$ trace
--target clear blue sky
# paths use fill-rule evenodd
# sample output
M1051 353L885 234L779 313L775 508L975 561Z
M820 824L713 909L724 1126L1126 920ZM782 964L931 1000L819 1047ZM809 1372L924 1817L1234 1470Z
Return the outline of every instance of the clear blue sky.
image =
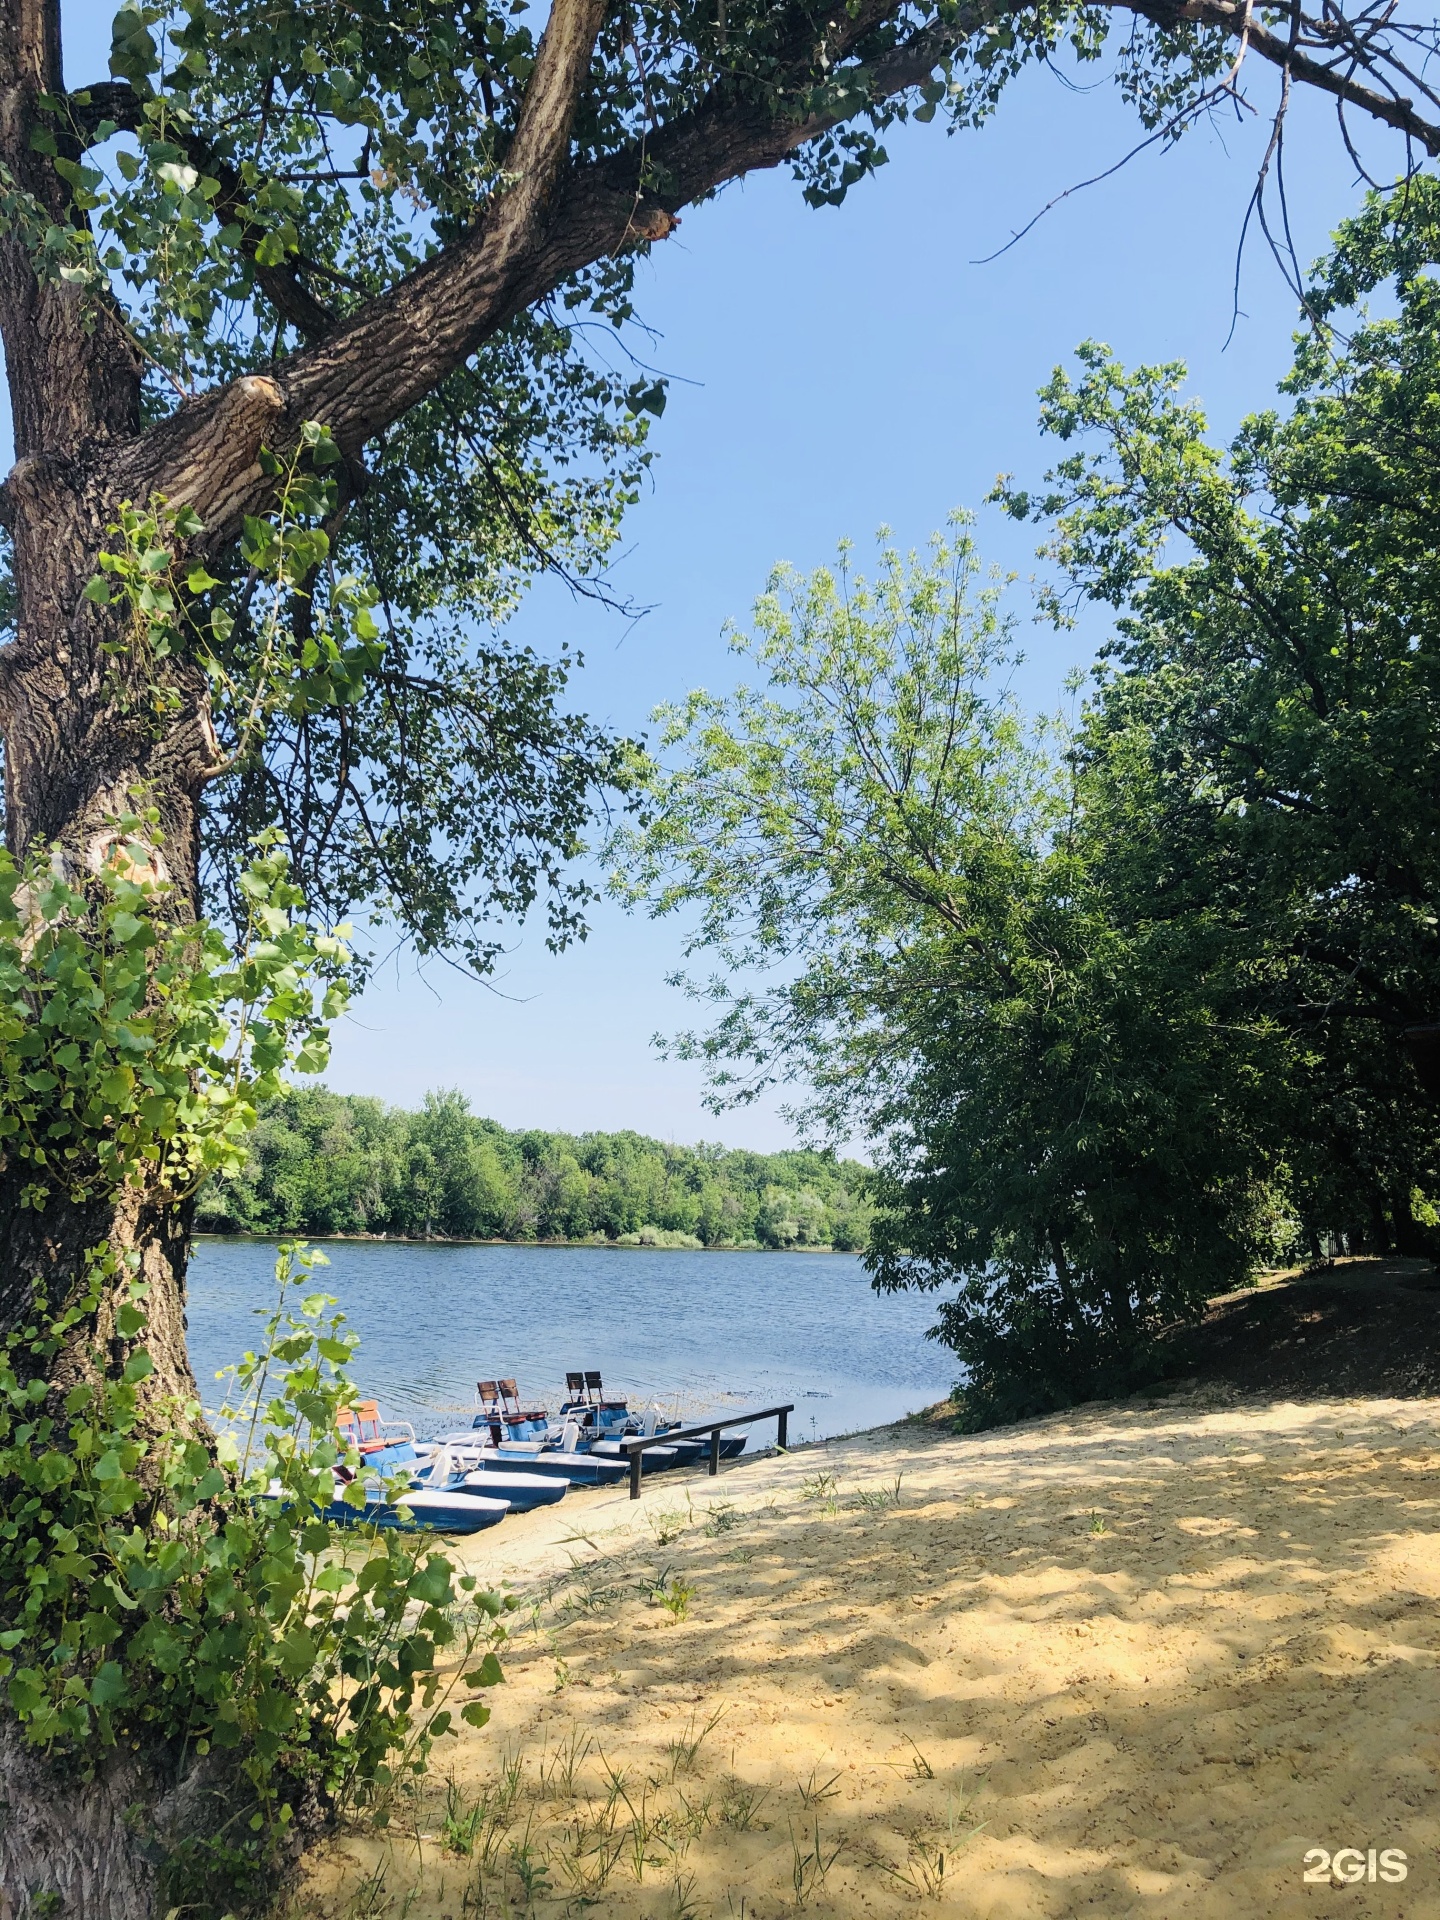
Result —
M1103 338L1129 361L1182 358L1219 431L1268 400L1287 361L1294 305L1256 233L1244 264L1241 322L1227 350L1236 242L1267 127L1255 119L1143 154L1113 179L1068 198L1000 261L976 266L1059 190L1112 164L1137 140L1136 122L1108 87L1080 96L1043 71L1018 84L988 128L948 139L939 125L901 129L886 139L892 162L837 210L810 211L788 175L760 175L690 214L642 271L638 307L658 336L652 357L672 378L668 409L654 433L654 487L631 515L616 586L653 609L636 627L544 584L519 614L515 630L544 651L566 639L585 653L576 702L627 732L644 728L651 707L696 685L723 688L734 672L720 633L726 618L742 619L775 560L818 565L845 533L864 543L882 521L905 543L920 543L954 505L978 506L1000 469L1038 478L1048 454L1035 429L1035 390L1081 338ZM588 944L552 959L539 931L520 936L497 994L439 965L392 964L337 1032L330 1085L412 1104L431 1086L458 1085L478 1110L508 1124L574 1129L632 1127L685 1142L704 1137L762 1149L787 1143L788 1129L770 1108L713 1117L702 1108L699 1070L657 1059L650 1036L685 1022L686 1003L663 982L678 960L679 931L599 908ZM1302 96L1288 134L1291 216L1302 259L1320 252L1328 230L1360 197L1329 115ZM1030 628L1022 692L1034 705L1052 704L1066 671L1094 640ZM1032 541L992 512L981 512L980 543L997 562L1029 572ZM89 80L102 10L80 9L69 82ZM1251 92L1268 113L1274 85L1257 71Z

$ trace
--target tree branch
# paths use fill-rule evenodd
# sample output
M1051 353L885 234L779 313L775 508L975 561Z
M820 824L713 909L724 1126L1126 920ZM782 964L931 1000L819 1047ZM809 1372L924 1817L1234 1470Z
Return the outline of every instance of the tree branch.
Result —
M1324 63L1261 26L1244 3L1233 0L1128 0L1133 10L1168 30L1187 23L1214 27L1237 37L1244 34L1250 49L1298 81L1331 95L1344 105L1351 105L1417 142L1433 158L1440 154L1440 125L1421 116L1412 101L1397 94L1388 95L1353 78L1353 71ZM1309 37L1322 41L1335 38L1322 24L1302 16L1301 23Z
M825 108L801 110L821 71L832 74L894 10L894 0L869 0L825 28L821 45L811 15L799 15L771 101L739 98L733 83L721 82L696 108L616 154L565 171L576 102L590 67L605 0L555 0L500 185L465 236L368 304L261 378L250 378L248 403L229 388L198 398L130 444L106 477L117 497L143 497L155 489L193 504L207 523L207 546L220 549L236 535L242 514L262 507L266 490L256 462L261 429L279 446L307 417L325 422L350 458L464 362L507 322L576 272L615 251L666 237L680 209L753 170L774 166L829 129L856 116L864 99L877 104L921 85L973 35L1015 16L1014 0L972 0L946 23L927 26L869 66L847 69ZM1336 96L1440 154L1440 127L1423 119L1409 101L1387 97L1268 33L1245 6L1228 0L1115 0L1116 5L1171 30L1201 24L1245 40L1251 53ZM1307 20L1307 36L1322 42L1325 28ZM646 178L664 182L660 192L642 192ZM238 440L218 430L226 413Z

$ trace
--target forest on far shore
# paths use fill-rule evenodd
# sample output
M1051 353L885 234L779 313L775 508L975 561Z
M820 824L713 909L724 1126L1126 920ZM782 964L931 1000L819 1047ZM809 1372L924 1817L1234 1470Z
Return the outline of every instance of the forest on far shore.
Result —
M863 1165L802 1149L764 1154L709 1145L677 1146L631 1132L568 1134L536 1130L513 1131L471 1113L463 1094L433 1091L417 1112L387 1106L379 1100L316 1088L290 1091L263 1108L242 1174L209 1183L200 1196L197 1227L212 1233L370 1234L420 1238L604 1241L630 1245L861 1249L871 1220Z

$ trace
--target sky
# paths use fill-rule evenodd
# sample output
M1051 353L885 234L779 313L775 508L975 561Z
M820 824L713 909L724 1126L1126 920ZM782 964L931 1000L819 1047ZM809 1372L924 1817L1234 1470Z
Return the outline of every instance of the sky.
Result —
M1045 70L1021 78L988 126L948 138L939 122L886 135L890 162L836 209L810 210L788 172L755 176L691 212L642 268L636 306L653 335L648 355L670 379L668 408L652 434L653 482L628 519L611 586L650 610L635 624L544 581L516 615L511 634L550 654L566 641L585 658L570 687L574 704L630 735L645 730L652 708L699 685L722 691L737 675L722 628L744 618L777 560L809 568L827 561L842 534L865 546L882 523L905 545L921 544L955 505L976 508L981 551L1007 569L1032 572L1034 536L981 505L998 471L1038 480L1052 454L1036 431L1036 390L1082 339L1103 339L1128 362L1182 359L1218 433L1268 402L1288 362L1295 303L1256 233L1243 261L1239 320L1231 337L1237 243L1273 107L1274 83L1252 58L1249 86L1259 114L1141 154L1103 183L1069 195L1001 258L979 265L1056 195L1119 161L1142 135L1113 88L1078 93ZM508 1125L572 1130L630 1128L684 1143L705 1138L768 1151L794 1138L774 1102L716 1116L705 1110L700 1068L659 1058L651 1037L687 1024L689 1006L665 978L679 964L683 927L630 916L608 903L595 910L587 943L550 957L540 927L519 931L499 978L486 987L437 962L391 961L335 1031L329 1086L415 1105L431 1087L459 1087L477 1111ZM1308 262L1362 195L1328 112L1299 95L1287 131L1290 213L1299 256ZM1088 658L1100 632L1060 635L1031 623L1021 587L1026 662L1017 687L1031 706L1052 707L1068 669ZM68 83L98 77L101 8L79 7L68 44ZM1376 149L1393 170L1402 155Z

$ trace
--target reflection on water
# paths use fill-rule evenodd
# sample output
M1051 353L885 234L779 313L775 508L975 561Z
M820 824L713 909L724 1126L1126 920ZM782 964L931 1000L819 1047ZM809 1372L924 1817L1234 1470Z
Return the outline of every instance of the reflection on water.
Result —
M390 1416L411 1420L422 1435L453 1423L474 1407L477 1377L515 1376L523 1396L556 1406L566 1370L594 1368L635 1403L656 1399L688 1418L707 1410L795 1402L792 1438L824 1437L889 1420L944 1396L956 1376L955 1358L923 1335L935 1317L932 1299L874 1294L856 1256L838 1255L342 1242L326 1245L331 1264L318 1283L338 1297L362 1343L354 1372ZM272 1302L274 1245L261 1241L203 1240L196 1246L190 1277L189 1350L207 1406L221 1398L213 1374L258 1340L256 1312Z

